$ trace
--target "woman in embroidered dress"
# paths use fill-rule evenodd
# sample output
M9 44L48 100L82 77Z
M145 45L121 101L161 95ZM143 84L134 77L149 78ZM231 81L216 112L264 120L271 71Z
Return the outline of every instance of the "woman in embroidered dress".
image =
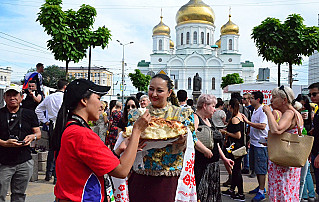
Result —
M282 113L282 116L277 123L275 118L269 106L265 105L263 109L266 114L268 118L269 128L271 133L276 134L281 134L286 131L287 132L295 134L298 134L298 128L297 123L302 129L303 125L302 115L296 111L292 106L292 102L294 99L294 94L291 88L282 86L278 88L276 88L272 91L272 95L271 104L273 109L278 110ZM269 160L268 173L268 193L270 201L299 201L300 172L300 168L292 167L288 167L280 166L270 161Z
M136 162L140 162L137 166L133 166L133 171L128 183L129 189L129 197L131 202L151 201L154 202L160 201L170 202L174 202L178 183L178 180L183 168L183 159L186 143L186 137L180 137L178 140L162 148L156 148L145 151L143 151L141 156L137 156ZM151 79L148 93L151 103L148 107L151 116L162 118L169 120L179 120L191 129L193 142L196 144L197 140L193 125L194 121L193 111L189 108L183 108L178 107L178 102L172 90L172 82L168 76L163 74L157 74ZM195 186L195 181L194 177L189 179L188 184L191 188ZM190 171L194 170L192 162L189 166ZM129 120L131 113L130 111Z
M204 149L201 150L197 148L195 152L195 164L194 168L197 190L197 194L198 200L208 202L217 202L221 201L220 179L219 158L223 160L226 166L233 167L233 161L225 157L223 152L220 147L222 136L219 139L214 138L214 146L212 150L211 150L204 146ZM211 118L215 111L216 111L215 106L217 102L215 95L203 94L199 96L197 103L197 110L195 115L194 113L195 126L196 132L198 127L199 126L204 125L208 126L212 130L218 130L215 127Z

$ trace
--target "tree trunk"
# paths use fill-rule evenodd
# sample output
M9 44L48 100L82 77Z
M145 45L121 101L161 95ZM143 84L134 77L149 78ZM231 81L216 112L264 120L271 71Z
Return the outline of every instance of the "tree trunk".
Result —
M90 72L91 68L91 45L89 48L89 60L88 73L88 79L90 82L90 76L91 70Z
M278 63L278 87L280 87L281 71L281 65L282 64Z
M288 80L290 88L292 88L292 84L293 80L292 75L292 63L289 63L289 71Z
M66 60L66 77L65 75L66 79L65 77L66 81L68 78L68 68L69 60Z

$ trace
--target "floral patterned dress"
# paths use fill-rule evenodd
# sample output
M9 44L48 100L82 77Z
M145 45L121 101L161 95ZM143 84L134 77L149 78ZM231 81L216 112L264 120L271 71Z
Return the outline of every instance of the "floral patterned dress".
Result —
M112 112L110 119L110 121L112 124L110 127L108 136L106 138L105 143L107 146L111 146L111 148L113 148L116 142L118 133L118 124L120 120L122 117L122 112L116 110Z
M298 202L299 200L300 175L301 168L293 167L288 167L280 166L274 163L269 160L268 171L268 189L269 201L282 202ZM298 134L298 130L297 125L296 127L287 131L288 132L294 134Z

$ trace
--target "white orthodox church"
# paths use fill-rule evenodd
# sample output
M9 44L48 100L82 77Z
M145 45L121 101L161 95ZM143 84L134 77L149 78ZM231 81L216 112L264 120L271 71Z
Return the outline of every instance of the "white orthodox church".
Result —
M176 15L176 35L175 46L170 36L170 28L164 24L162 15L160 23L153 28L153 51L150 62L141 61L137 64L142 73L152 76L159 73L167 74L174 82L175 91L182 89L187 90L189 99L192 97L193 87L193 79L197 72L202 80L201 92L215 95L217 97L223 97L223 91L220 86L222 81L222 77L232 73L239 73L246 83L253 81L254 67L253 63L247 61L241 64L241 55L239 51L239 27L231 21L231 15L229 15L229 21L221 27L221 33L220 38L215 43L215 14L211 7L206 4L201 0L191 0L179 9Z

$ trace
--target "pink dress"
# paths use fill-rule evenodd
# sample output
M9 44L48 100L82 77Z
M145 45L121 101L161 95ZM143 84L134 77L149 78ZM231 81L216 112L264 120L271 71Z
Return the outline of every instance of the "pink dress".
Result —
M300 175L301 168L293 167L286 167L280 166L274 163L269 160L268 171L268 189L269 201L280 202L298 202L299 200ZM287 132L295 134L298 134L298 130L296 125L296 127L287 131Z

